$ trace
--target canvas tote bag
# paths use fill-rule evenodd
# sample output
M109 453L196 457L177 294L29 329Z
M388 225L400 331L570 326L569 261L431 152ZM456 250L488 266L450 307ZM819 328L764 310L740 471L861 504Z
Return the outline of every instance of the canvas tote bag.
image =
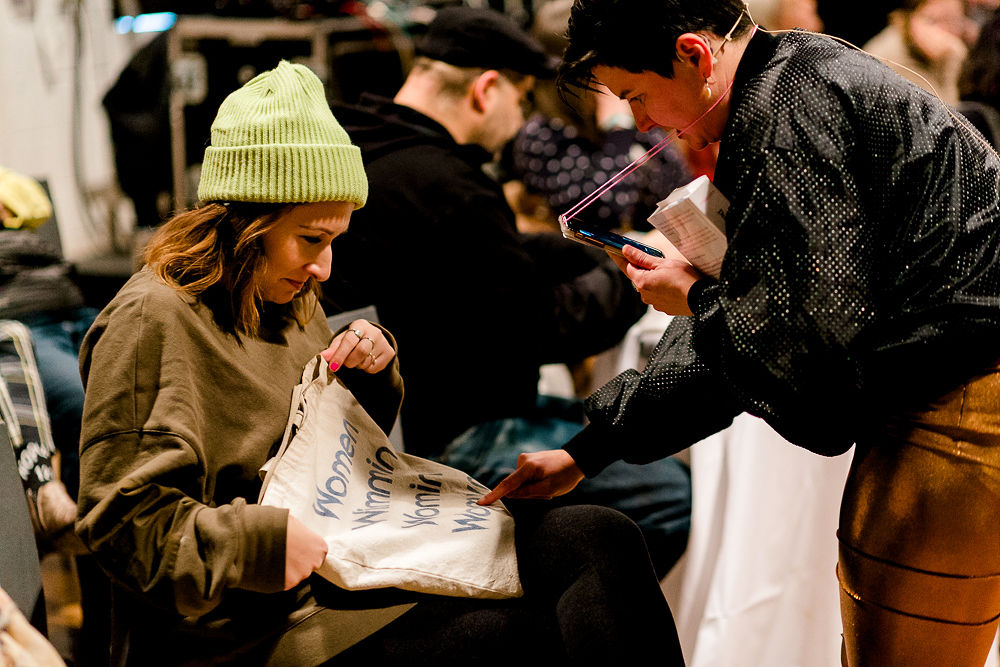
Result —
M259 503L284 508L327 541L329 554L318 573L338 586L352 590L390 587L451 596L489 598L516 597L522 595L514 546L514 520L499 500L486 508L475 503L488 489L458 469L394 450L387 437L319 355L306 364L301 383L295 388L288 422L278 453L260 470L264 478Z

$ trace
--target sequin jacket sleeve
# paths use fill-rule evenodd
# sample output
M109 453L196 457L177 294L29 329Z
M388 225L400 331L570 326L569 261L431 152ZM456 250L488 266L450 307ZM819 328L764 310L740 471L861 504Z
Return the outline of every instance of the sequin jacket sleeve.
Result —
M676 317L672 321L642 371L628 370L617 376L587 399L586 406L589 425L564 447L587 476L594 476L617 458L633 463L647 463L676 452L728 426L741 410L721 379L695 352L691 343L693 317Z
M622 443L618 458L671 453L721 423L719 408L742 409L761 417L791 442L828 456L846 451L873 421L931 398L971 370L1000 355L1000 216L997 159L976 136L961 128L943 105L872 59L822 38L793 33L781 39L755 37L743 58L733 93L733 112L722 141L715 183L732 202L727 219L728 249L719 282L703 278L689 294L695 316L677 328L690 330L689 341L668 332L662 358L633 382L619 376L587 402L593 431L604 433L606 443ZM592 447L568 444L571 453ZM649 443L650 434L659 432L658 445ZM688 416L674 409L675 404L690 409ZM682 422L703 421L701 429ZM697 390L700 402L686 395Z

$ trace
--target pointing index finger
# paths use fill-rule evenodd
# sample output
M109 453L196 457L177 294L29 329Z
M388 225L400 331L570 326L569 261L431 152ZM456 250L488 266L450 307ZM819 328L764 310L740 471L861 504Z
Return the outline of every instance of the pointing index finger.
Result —
M528 474L525 468L519 466L516 470L496 485L494 489L477 501L478 505L489 505L514 491L524 484L524 477Z

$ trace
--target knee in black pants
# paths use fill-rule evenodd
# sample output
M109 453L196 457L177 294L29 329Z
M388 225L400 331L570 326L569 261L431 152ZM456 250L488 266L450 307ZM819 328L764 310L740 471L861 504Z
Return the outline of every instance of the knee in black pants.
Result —
M526 595L553 605L566 649L571 658L585 662L606 659L618 662L631 657L638 659L648 654L647 641L656 636L666 665L682 665L683 661L672 617L656 578L640 531L634 522L615 510L596 506L570 506L545 509L526 508L512 505L516 520L519 566Z

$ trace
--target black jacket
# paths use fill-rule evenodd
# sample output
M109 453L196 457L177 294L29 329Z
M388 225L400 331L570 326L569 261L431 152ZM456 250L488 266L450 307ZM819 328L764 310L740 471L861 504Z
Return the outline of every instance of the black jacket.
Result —
M824 455L841 454L895 414L921 408L1000 358L1000 162L978 134L966 130L946 106L869 56L822 37L794 32L778 38L759 32L751 41L736 72L731 115L721 142L714 183L731 201L726 221L728 244L719 280L704 278L695 283L687 300L696 315L675 318L642 373L624 372L587 400L588 427L565 447L589 476L619 457L636 463L659 459L725 427L742 411L761 417L792 443ZM623 443L615 451L606 442Z
M367 206L353 214L348 232L334 241L333 272L324 289L327 312L375 304L382 324L395 335L406 392L401 414L407 451L426 456L438 454L449 441L471 426L489 419L529 415L535 404L541 363L576 361L613 346L646 310L626 278L602 253L548 234L525 238L516 231L515 218L498 183L482 170L491 156L479 146L457 144L443 126L412 109L367 96L360 107L336 107L335 114L362 152L371 188Z

